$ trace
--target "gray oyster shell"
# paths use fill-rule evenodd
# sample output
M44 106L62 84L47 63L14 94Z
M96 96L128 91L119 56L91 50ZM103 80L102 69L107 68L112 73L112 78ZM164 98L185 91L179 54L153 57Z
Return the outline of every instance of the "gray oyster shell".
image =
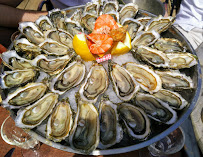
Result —
M54 141L55 142L59 142L63 140L67 137L68 137L73 124L73 115L72 110L68 101L69 100L62 100L56 104L56 106L53 111L48 120L46 130L47 130L46 135L47 138Z
M104 6L103 4L102 10L103 14L107 14L108 12L113 11L118 12L119 6L118 1L106 1L108 0L104 1Z
M76 11L71 15L70 19L73 21L79 22L80 24L81 20L81 19L83 11L82 9L76 9Z
M134 139L140 139L138 140L146 139L147 137L151 132L150 125L150 121L147 116L145 112L142 109L132 105L128 103L123 103L119 104L117 108L118 108L119 117L123 123L123 124L126 129L126 130L130 137L131 137Z
M48 12L48 16L50 19L55 28L60 29L65 29L64 21L66 16L66 15L65 11L58 9L54 9Z
M97 18L97 16L93 14L88 13L84 13L82 16L81 21L82 25L89 31L91 32L91 30L92 32L95 26L95 22Z
M83 13L89 13L93 15L98 16L99 14L100 9L100 5L99 2L95 1L96 2L88 2L85 6Z
M137 20L144 26L153 18L148 16L146 17L141 17L135 19Z
M70 18L65 18L65 30L71 34L73 36L81 32L84 32L84 30L82 26L81 26L79 22L71 20Z
M54 27L52 23L48 17L49 16L45 16L43 15L39 17L35 22L43 33L45 34L47 31L53 29L53 27Z
M103 149L105 149L114 145L122 140L123 136L123 132L122 128L119 123L118 120L117 105L113 104L109 99L108 96L103 96L100 102L99 108L100 126L100 142L98 148Z
M15 125L21 128L33 128L41 124L41 122L45 119L51 114L53 109L58 101L58 95L53 93L48 93L45 95L40 99L33 104L23 109L21 109L19 110L15 119Z

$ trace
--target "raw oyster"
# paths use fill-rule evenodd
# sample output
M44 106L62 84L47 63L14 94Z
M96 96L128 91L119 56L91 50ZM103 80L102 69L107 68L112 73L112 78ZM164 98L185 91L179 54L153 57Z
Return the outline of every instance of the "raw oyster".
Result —
M37 72L34 70L30 69L26 69L24 70L18 70L8 71L4 71L4 73L0 76L1 78L1 87L2 89L14 87L25 83L31 80L33 80L36 75Z
M167 68L169 67L169 63L170 61L166 55L166 54L161 51L148 47L144 46L138 46L138 47L136 51L136 52L141 58L143 60L152 65L156 67L160 67Z
M93 104L89 102L84 101L77 95L76 94L77 106L77 111L74 122L73 127L69 136L69 138L70 146L74 149L79 151L85 154L88 154L92 152L98 146L99 142L100 133L99 120L99 114L97 110Z
M21 39L14 40L14 47L17 52L25 52L32 53L41 54L41 49L37 46L31 43L25 38L19 38Z
M18 69L22 69L20 70L27 69L33 69L33 67L30 63L30 61L24 58L19 56L16 52L15 50L10 50L12 51L8 51L1 54L1 57L4 65L8 67L13 70Z
M175 18L171 16L165 17L164 17L161 15L158 16L153 18L146 24L145 31L149 31L154 30L159 33L166 31L172 24Z
M8 94L7 98L6 99L2 101L2 103L4 107L13 108L19 108L23 106L30 105L28 104L32 103L37 100L43 96L47 88L47 86L45 84L41 83L28 83L28 84L22 87L17 88L14 92Z
M118 2L116 1L108 1L106 0L102 8L102 10L103 14L107 14L108 12L113 11L118 12L119 6Z
M102 97L99 107L100 126L100 142L98 148L103 149L107 148L114 145L114 144L118 143L122 140L123 136L123 131L118 121L117 106L118 105L113 104L109 99L106 95Z
M126 26L124 25L128 25L128 29L127 29L130 35L132 41L136 36L137 32L140 32L144 27L140 22L135 19L131 18L127 18L123 20L121 24L121 25Z
M63 100L59 102L58 102L55 108L49 118L47 124L46 131L47 129L46 136L47 138L52 140L55 142L59 142L65 139L69 134L72 127L73 122L72 111L69 103L68 100Z
M126 130L129 135L130 136L135 139L140 139L138 140L144 139L151 133L150 126L150 122L145 112L140 108L134 106L128 103L122 103L118 105L118 109L119 117L121 120L126 129Z
M159 50L166 52L164 53L179 52L183 52L184 50L182 43L177 39L173 38L161 38L157 40L154 45L156 49L157 48Z
M140 17L135 20L137 20L144 26L153 18L151 17L147 17L149 16L145 17Z
M83 9L76 9L76 11L71 15L70 19L73 21L79 22L80 23L83 11L81 10Z
M84 32L84 30L82 26L81 26L79 22L71 20L70 18L66 18L65 21L65 30L71 34L73 36L81 32Z
M137 5L134 3L129 3L125 5L124 5L119 12L120 16L120 23L122 23L124 19L129 18L134 18L138 11L138 5Z
M97 18L98 17L93 14L87 13L83 14L83 15L81 19L81 22L86 29L91 32L92 31L93 31L95 24L95 22Z
M60 57L53 57L47 56L47 57L44 55L40 55L38 56L33 60L31 62L32 65L39 68L45 72L49 73L50 75L54 75L60 73L65 67L73 57L74 56L74 52L73 54L67 55Z
M43 33L44 33L45 35L46 31L53 29L53 25L49 18L46 16L43 15L39 17L35 22Z
M131 43L132 47L136 47L141 45L146 46L152 45L160 36L160 34L154 31L140 31L140 32L136 34L136 36L132 41Z
M62 56L63 55L69 55L71 52L68 47L52 39L47 39L38 46L47 54L50 55Z
M64 22L64 18L65 20L66 15L65 11L58 9L54 9L48 12L48 17L49 17L51 21L55 28L56 27L58 29L64 29L65 27Z
M35 44L37 45L44 41L45 39L44 35L40 30L36 24L32 22L21 22L20 24L19 22L19 26L18 28L21 33L25 35L30 42Z
M128 62L124 64L125 68L132 74L135 79L140 85L141 88L146 91L150 93L153 93L159 91L162 87L162 82L159 76L159 75L156 74L152 68L151 70L148 66L135 63L131 62Z
M179 93L171 91L171 90L162 89L160 90L152 95L154 95L154 96L163 101L167 103L168 103L168 105L172 108L177 110L181 110L182 109L188 105L188 103Z
M162 86L167 89L177 90L190 89L194 88L194 85L192 79L188 76L186 76L186 74L181 73L177 70L163 71L158 70L154 71L161 77L162 82Z
M158 99L152 95L149 94L139 93L136 96L135 102L136 102L135 104L140 107L146 112L149 117L157 121L167 124L172 124L176 122L177 118L177 113L171 108L170 108L168 104Z
M128 101L135 97L136 94L139 89L139 85L131 74L123 67L111 61L109 62L109 66L108 68L111 81L112 81L113 87L114 90L119 99L120 99L124 101Z
M170 68L175 69L189 68L197 64L198 64L197 59L197 57L190 53L184 53L178 52L180 53L167 53L166 55L169 59L170 60L169 65Z
M108 77L108 75L106 71L102 65L98 63L94 62L96 63L93 63L90 69L85 81L81 86L79 90L79 93L81 97L83 100L95 103L96 102L99 95L104 93L107 89L109 84Z
M100 7L99 2L89 2L87 3L86 3L83 13L89 13L93 15L98 16L99 15Z
M17 114L15 121L16 126L23 128L33 128L37 126L52 113L52 111L58 101L58 95L53 93L49 93L45 95L40 99L33 104L23 109L20 109Z
M50 84L50 90L53 92L60 94L62 94L68 90L80 84L84 78L85 76L86 70L85 66L82 62L81 58L78 55L78 58L74 61L68 65L69 66L62 71L62 72L53 78Z

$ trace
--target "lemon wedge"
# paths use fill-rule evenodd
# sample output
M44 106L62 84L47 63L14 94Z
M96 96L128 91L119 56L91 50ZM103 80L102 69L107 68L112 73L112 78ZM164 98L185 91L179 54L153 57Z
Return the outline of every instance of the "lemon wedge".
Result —
M73 39L73 47L76 53L81 56L82 59L86 61L90 61L95 60L95 58L90 51L87 44L87 40L85 34L83 33L79 34L76 34Z
M122 41L120 41L116 43L115 44L111 50L111 54L113 55L117 55L124 54L130 51L132 47L131 44L131 40L130 35L127 31L126 33L126 36L124 40L125 41L120 42Z

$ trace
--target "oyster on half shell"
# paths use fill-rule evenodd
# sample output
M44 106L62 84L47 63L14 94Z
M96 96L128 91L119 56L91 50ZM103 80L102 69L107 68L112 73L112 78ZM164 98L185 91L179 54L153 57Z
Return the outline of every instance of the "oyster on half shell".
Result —
M96 108L92 103L85 101L84 101L80 98L78 94L76 95L77 105L77 111L74 122L73 127L69 136L69 140L70 146L74 149L79 151L85 154L88 154L92 152L97 147L99 143L100 131L99 118L99 114Z
M55 108L50 116L48 120L46 130L47 128L46 136L47 138L52 140L55 142L59 142L63 140L68 136L69 136L70 131L72 127L73 122L72 111L69 103L68 100L63 100L59 102L58 102Z
M33 128L41 124L41 122L45 119L51 114L53 109L58 101L58 95L54 93L48 93L45 95L40 99L33 104L23 109L20 109L17 114L17 118L16 116L15 121L16 126L23 128Z
M123 100L124 101L128 101L135 97L136 94L139 89L140 86L139 85L136 81L134 77L123 67L114 62L110 61L108 67L110 78L113 85L113 88L115 92L119 99Z
M49 30L53 29L53 25L49 18L48 17L48 16L43 15L39 17L35 22L43 33L45 34L45 32L47 32Z
M118 120L117 105L113 104L109 99L107 95L103 96L100 102L99 108L100 126L100 142L98 148L103 149L107 148L114 145L122 140L123 136L123 132L122 128L119 123Z
M66 15L65 11L58 9L54 9L48 12L48 16L50 19L55 28L60 29L64 29L65 27L64 20Z
M97 16L93 14L88 13L84 13L82 16L81 21L82 25L89 31L92 32L95 26L95 22L97 18Z

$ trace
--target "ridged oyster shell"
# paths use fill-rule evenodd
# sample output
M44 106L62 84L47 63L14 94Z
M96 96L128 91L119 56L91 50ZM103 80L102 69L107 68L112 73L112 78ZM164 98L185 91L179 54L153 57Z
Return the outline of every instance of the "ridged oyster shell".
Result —
M17 116L15 119L15 122L16 126L23 128L33 128L37 126L46 118L51 114L53 109L58 101L58 95L54 93L48 93L45 95L40 99L33 104L23 109L18 111Z
M55 142L59 142L63 140L68 136L69 136L70 131L72 127L73 121L73 114L69 103L68 100L61 100L63 101L59 101L53 111L48 120L46 130L47 130L46 135L47 138L54 141Z
M64 29L65 27L64 21L66 16L66 15L65 11L58 9L54 9L48 12L48 16L55 28L60 29Z
M52 23L48 17L49 16L45 16L43 15L39 17L35 22L43 33L45 34L45 32L47 32L49 30L53 29L53 27L54 27Z

